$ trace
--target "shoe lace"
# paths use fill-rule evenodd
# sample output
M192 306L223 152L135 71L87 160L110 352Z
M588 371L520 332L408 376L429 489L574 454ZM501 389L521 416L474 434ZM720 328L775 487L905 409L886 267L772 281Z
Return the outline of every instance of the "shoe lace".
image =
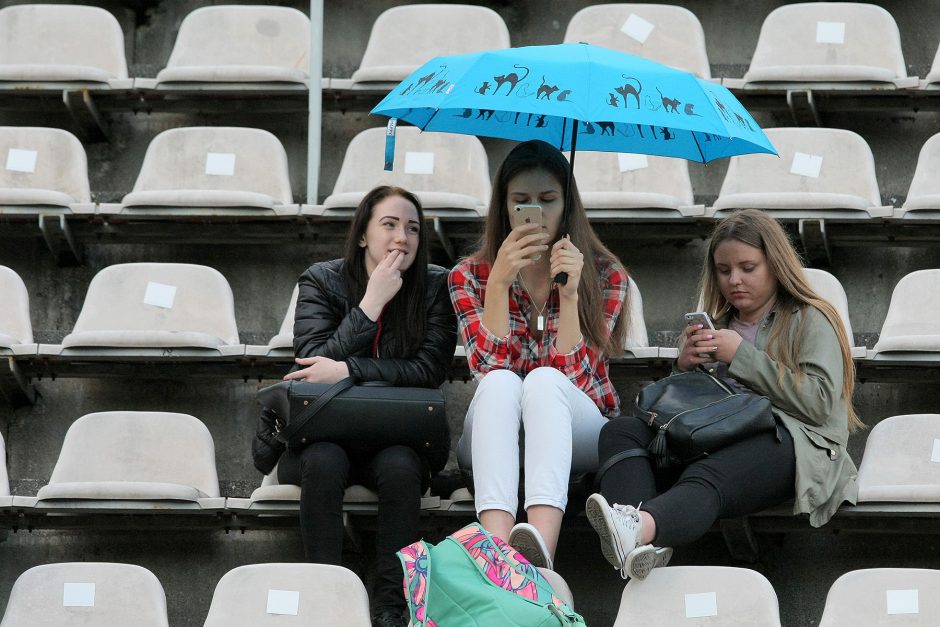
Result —
M622 505L614 503L611 507L612 515L618 523L633 532L637 531L641 524L641 519L638 510L632 506L628 505Z

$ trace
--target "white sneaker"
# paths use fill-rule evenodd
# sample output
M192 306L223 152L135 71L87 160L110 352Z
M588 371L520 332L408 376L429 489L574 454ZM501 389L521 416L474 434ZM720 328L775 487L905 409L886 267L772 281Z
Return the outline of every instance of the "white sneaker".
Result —
M641 534L641 520L638 510L632 506L615 504L611 506L601 494L594 493L588 499L586 505L586 515L591 525L600 537L602 553L609 563L620 572L625 580L628 576L627 566L628 555L638 547Z
M673 549L666 547L655 547L651 545L643 545L636 548L628 554L622 573L624 577L624 570L627 576L636 579L645 579L654 568L667 565L672 556Z
M535 527L527 523L517 523L512 529L509 536L508 544L521 554L534 566L553 570L553 561L541 535Z

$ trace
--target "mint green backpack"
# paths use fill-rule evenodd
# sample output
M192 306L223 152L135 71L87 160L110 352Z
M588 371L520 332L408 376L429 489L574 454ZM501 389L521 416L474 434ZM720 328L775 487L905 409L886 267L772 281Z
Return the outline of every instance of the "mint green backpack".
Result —
M536 567L498 538L490 535L481 525L474 523L456 532L437 545L429 545L421 540L397 552L405 571L404 590L411 614L411 622L414 627L563 627L585 624L583 618L557 596Z

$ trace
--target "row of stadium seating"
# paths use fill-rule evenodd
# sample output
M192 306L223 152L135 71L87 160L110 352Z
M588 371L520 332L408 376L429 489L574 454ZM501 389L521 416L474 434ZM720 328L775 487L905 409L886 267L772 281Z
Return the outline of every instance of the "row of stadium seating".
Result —
M117 20L103 9L74 5L18 5L0 10L0 76L5 81L46 82L88 82L115 89L159 89L187 83L278 83L303 88L308 81L310 23L306 15L294 9L268 6L215 6L198 8L183 19L168 64L152 79L128 77L123 34ZM890 12L869 3L819 3L794 4L773 10L765 20L747 73L740 79L724 79L725 84L738 88L777 88L801 84L874 89L940 89L940 54L923 82L907 75L898 28ZM511 47L510 34L502 18L489 8L465 5L433 4L390 8L376 19L359 69L348 79L325 79L329 89L371 89L400 81L433 56ZM652 4L610 4L585 7L570 19L563 42L586 42L643 56L711 79L703 29L693 13L681 7Z
M73 562L40 565L23 572L14 584L1 625L5 627L81 624L91 627L132 624L136 627L167 627L167 599L161 583L151 571L137 565L100 562ZM368 598L362 581L349 569L333 565L268 563L241 566L226 573L216 585L204 627L287 627L303 625L342 625L346 627L370 627ZM654 570L647 579L630 581L624 589L614 626L692 624L690 620L708 620L707 624L780 627L777 595L770 581L754 570L719 566L675 566ZM925 625L940 622L940 570L883 568L854 570L839 577L830 587L819 625L823 627L896 622ZM540 569L562 599L578 609L567 583L556 572Z
M93 203L88 178L87 157L79 141L67 131L49 128L0 127L0 157L5 156L5 168L0 171L0 215L6 220L49 213L122 219L193 216L307 216L318 219L348 216L370 188L378 184L399 185L417 193L429 217L446 217L477 221L486 214L491 190L489 161L483 145L475 136L420 132L416 127L400 127L396 150L402 165L391 173L383 169L385 128L366 129L350 141L334 189L321 206L294 203L285 150L274 135L259 129L224 127L188 127L163 131L151 141L133 189L118 203ZM620 153L583 152L575 159L579 188L590 218L600 221L639 219L721 218L736 208L753 207L769 210L781 219L818 218L837 220L940 220L940 134L932 136L921 149L918 164L905 203L898 208L882 204L872 151L862 137L848 130L807 128L769 128L765 132L780 154L733 156L716 202L710 207L696 205L686 160Z

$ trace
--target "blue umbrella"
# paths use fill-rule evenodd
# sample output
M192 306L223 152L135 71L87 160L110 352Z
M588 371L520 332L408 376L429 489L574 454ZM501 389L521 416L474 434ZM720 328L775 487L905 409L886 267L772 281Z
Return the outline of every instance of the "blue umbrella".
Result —
M688 73L628 54L583 43L525 47L433 58L404 80L371 111L389 117L385 164L387 171L393 168L395 126L402 119L424 130L468 134L517 140L541 139L564 151L571 151L568 191L565 208L570 205L570 180L576 149L678 157L700 162L742 154L777 152L748 112L727 89Z

